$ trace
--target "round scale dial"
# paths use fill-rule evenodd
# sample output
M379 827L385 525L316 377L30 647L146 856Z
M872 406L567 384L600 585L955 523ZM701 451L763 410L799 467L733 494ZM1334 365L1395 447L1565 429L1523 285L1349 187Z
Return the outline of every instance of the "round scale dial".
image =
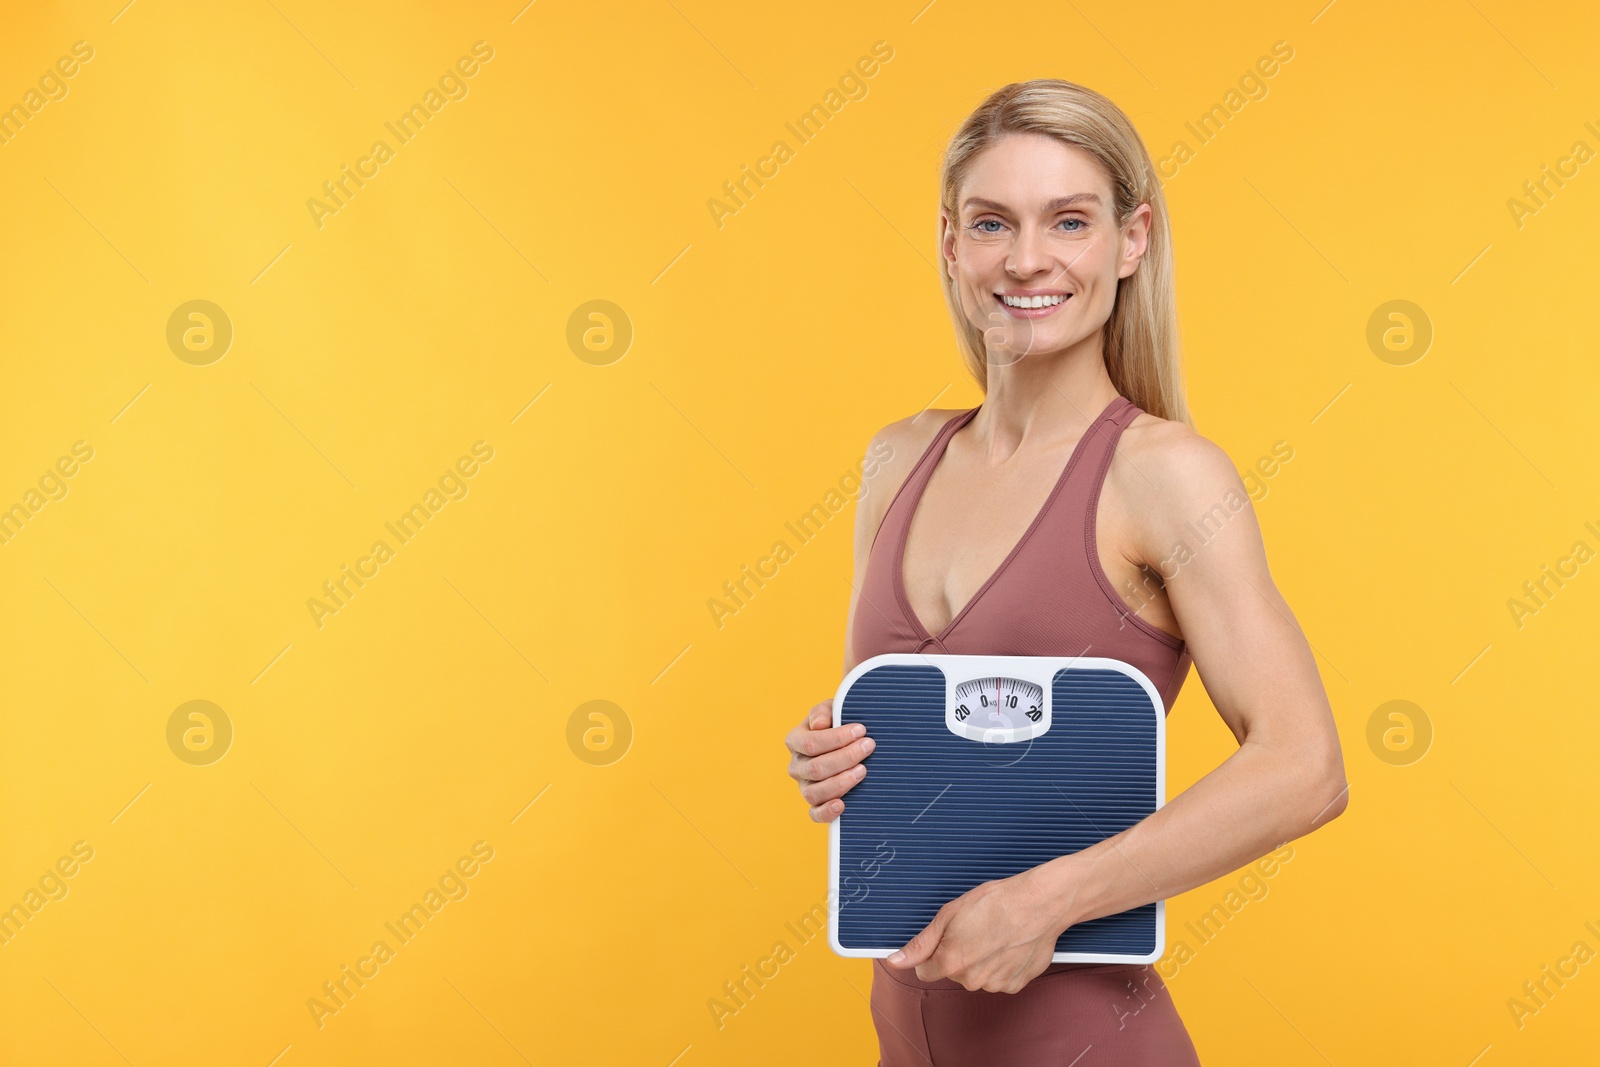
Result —
M1040 721L1043 713L1043 688L1038 684L1021 679L1000 676L966 680L955 687L953 716L958 722L971 725L979 729L1020 729Z

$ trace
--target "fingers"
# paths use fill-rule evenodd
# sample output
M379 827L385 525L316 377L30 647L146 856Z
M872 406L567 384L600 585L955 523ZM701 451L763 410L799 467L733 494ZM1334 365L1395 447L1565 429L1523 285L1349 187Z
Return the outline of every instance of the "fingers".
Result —
M799 758L801 776L812 781L821 781L846 772L860 765L861 761L875 749L876 743L873 738L863 736L842 747L813 757Z
M831 726L834 700L830 698L813 707L805 720L789 731L784 741L792 756L787 773L799 783L802 796L809 806L810 819L824 824L838 817L845 808L841 797L865 777L866 770L861 761L875 749L875 741L865 736L866 727L859 723L848 723L837 727Z
M825 729L814 729L798 726L785 737L786 746L797 756L812 757L840 749L865 735L866 727L859 723L848 723L837 727L829 727Z
M789 773L798 783L803 797L810 805L821 805L831 799L841 796L865 777L867 769L861 761L876 747L872 738L863 738L846 748L814 758L796 756L791 761Z
M840 800L833 800L824 804L811 807L809 813L812 820L819 823L827 823L832 821L844 811L844 802Z
M839 774L820 780L800 780L800 790L803 798L809 805L822 806L827 802L841 797L864 778L866 771L864 766L858 765Z
M927 961L938 947L950 915L950 905L946 904L923 930L919 931L903 948L887 957L885 963L903 969L915 967ZM919 970L919 977L927 979Z

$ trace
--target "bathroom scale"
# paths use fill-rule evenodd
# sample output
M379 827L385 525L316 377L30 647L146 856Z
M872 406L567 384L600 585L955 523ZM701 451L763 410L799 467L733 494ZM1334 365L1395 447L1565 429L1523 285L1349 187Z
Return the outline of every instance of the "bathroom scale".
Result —
M845 795L845 811L829 824L829 938L834 952L847 957L886 957L926 927L943 905L984 882L1011 876L1116 835L1164 804L1165 713L1162 698L1148 678L1131 664L1110 658L889 653L869 658L847 673L834 698L833 725L862 722L877 746L864 760L867 775ZM1057 940L1052 962L1150 963L1164 951L1164 899L1071 926Z

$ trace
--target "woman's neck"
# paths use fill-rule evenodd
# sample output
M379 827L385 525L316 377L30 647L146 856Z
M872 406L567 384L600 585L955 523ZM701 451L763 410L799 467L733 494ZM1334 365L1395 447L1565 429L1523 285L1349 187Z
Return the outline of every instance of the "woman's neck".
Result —
M1105 368L1097 336L1094 344L1044 355L1030 354L1003 365L989 364L987 388L980 410L966 426L983 443L991 462L998 464L1020 449L1049 448L1068 441L1076 441L1119 392Z

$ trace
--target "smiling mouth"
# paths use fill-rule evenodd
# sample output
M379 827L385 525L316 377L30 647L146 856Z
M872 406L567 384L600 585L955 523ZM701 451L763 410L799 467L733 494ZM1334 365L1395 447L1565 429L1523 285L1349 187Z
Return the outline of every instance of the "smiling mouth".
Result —
M1010 314L1016 317L1037 318L1048 315L1068 301L1072 293L1031 296L1014 296L995 293L995 299Z

